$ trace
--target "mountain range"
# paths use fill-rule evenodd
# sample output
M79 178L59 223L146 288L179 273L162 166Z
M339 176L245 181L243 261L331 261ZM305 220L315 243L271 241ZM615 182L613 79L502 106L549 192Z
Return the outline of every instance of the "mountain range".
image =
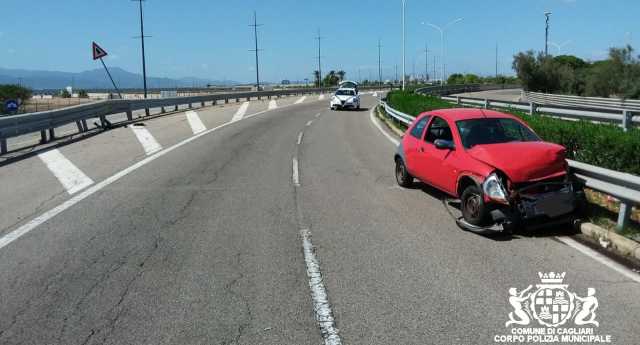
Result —
M42 90L61 89L71 85L76 89L112 89L113 87L104 69L96 69L77 73L67 72L15 69L9 69L0 67L0 84L20 84L31 88L35 90ZM147 88L203 87L207 85L217 85L221 86L236 85L240 83L233 81L229 81L211 80L193 77L188 77L176 79L153 77L147 76ZM138 89L142 88L142 75L129 72L121 68L113 67L109 70L118 87L122 89Z

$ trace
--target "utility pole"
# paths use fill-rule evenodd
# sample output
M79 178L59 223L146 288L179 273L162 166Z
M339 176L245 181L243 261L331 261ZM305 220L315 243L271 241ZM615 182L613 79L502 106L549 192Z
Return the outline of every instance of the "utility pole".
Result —
M397 84L398 80L398 66L399 65L395 64L395 77L394 84Z
M496 42L495 57L495 74L496 80L497 82L498 74L498 45Z
M548 48L549 28L549 24L551 12L548 11L544 13L546 18L545 23L545 56L548 56Z
M406 61L405 56L405 15L406 1L402 0L402 90L405 90L405 78L406 74L405 69L405 65Z
M143 80L144 97L146 100L148 95L147 90L147 83L146 68L145 45L144 25L143 22L143 9L142 2L145 0L131 0L139 2L140 26L140 32L141 46L142 58ZM149 115L149 109L144 109L147 116Z
M427 81L429 80L428 73L428 52L429 52L427 43L425 43L425 77L425 81Z
M256 78L256 91L260 91L259 65L259 51L258 44L257 27L262 26L262 24L257 24L257 15L255 10L254 13L254 23L248 26L255 28L254 29L254 30L255 49L251 50L249 50L255 52L255 58Z
M436 68L436 56L433 56L433 75L435 79L437 79Z
M380 39L378 41L378 66L379 78L379 82L380 86L382 84L381 65L381 49L382 47Z
M318 35L316 38L318 42L318 57L317 55L318 63L318 87L321 88L322 86L322 81L321 62L321 42L322 38L320 34L320 29L318 29Z

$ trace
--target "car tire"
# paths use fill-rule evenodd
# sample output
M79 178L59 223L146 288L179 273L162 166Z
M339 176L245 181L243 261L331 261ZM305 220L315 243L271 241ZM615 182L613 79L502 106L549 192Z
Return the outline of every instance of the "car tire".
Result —
M469 223L476 226L483 226L487 225L488 211L484 201L482 193L477 185L469 185L463 192L460 199L461 201L461 209L464 220Z
M412 186L414 181L414 177L409 173L402 159L396 159L395 174L397 183L402 187L407 188Z

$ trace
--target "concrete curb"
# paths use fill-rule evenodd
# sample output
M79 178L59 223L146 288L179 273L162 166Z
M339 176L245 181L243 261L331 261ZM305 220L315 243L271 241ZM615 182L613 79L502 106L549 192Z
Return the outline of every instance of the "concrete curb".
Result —
M621 255L628 256L637 260L640 260L640 243L625 237L613 231L608 230L592 223L585 222L585 223L580 224L580 230L584 235L593 239L601 243L604 241L611 243L611 248Z
M387 117L382 112L382 110L380 106L376 106L376 113L378 116L379 120L382 120L389 129L399 138L400 138L404 135L404 131L403 131L395 126Z

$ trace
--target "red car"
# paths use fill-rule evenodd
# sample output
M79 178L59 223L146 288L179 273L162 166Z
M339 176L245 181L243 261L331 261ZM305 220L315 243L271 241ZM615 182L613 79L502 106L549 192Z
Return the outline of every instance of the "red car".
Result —
M404 187L411 186L415 178L459 199L462 216L457 222L464 227L474 229L502 225L503 229L513 230L514 226L530 222L536 224L571 220L580 203L582 189L570 176L565 156L565 148L559 145L542 141L527 124L515 116L489 110L464 108L438 110L420 114L405 133L394 157L396 165L395 173L398 184Z

